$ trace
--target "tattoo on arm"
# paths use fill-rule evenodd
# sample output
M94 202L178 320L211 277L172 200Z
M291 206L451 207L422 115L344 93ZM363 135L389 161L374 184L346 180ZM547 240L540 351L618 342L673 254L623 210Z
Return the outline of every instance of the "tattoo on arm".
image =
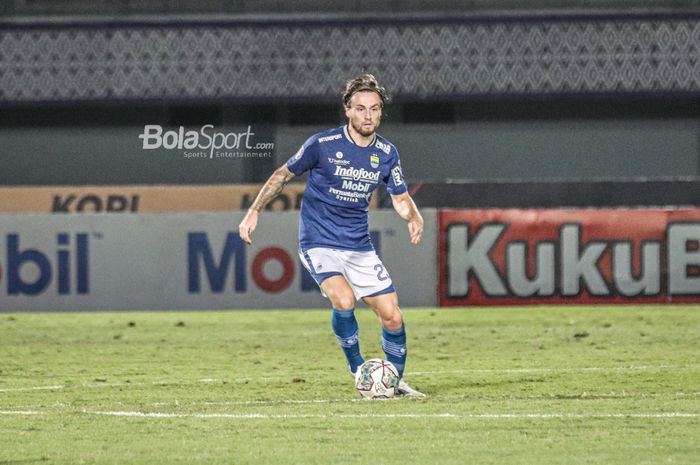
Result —
M259 211L263 209L268 203L280 194L286 184L295 176L288 168L285 164L273 173L263 186L250 208Z

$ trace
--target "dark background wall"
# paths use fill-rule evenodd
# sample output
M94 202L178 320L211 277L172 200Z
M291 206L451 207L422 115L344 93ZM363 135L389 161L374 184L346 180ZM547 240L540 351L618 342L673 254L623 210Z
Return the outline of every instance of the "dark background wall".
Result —
M509 180L513 181L654 178L698 176L700 172L700 115L684 114L641 118L575 115L565 118L543 117L518 118L494 117L477 120L453 118L450 122L432 121L425 111L388 106L388 115L380 131L398 147L406 174L411 181L469 180L474 181ZM311 134L344 123L338 114L318 123L297 125L286 122L246 122L204 117L198 125L191 119L180 120L160 117L153 111L150 117L139 116L137 109L126 110L113 120L125 119L125 124L50 124L26 126L9 117L13 111L3 111L4 126L0 130L2 145L0 185L169 183L217 183L263 181L274 167L284 163ZM203 124L216 124L217 130L240 132L250 126L258 139L275 143L271 158L242 159L193 163L182 156L183 151L143 150L139 136L143 131L143 124L159 124L167 129L181 125L198 130ZM469 111L469 103L461 103L454 112ZM95 116L96 122L107 117L98 109ZM138 127L128 119L131 111L135 121L144 120ZM316 112L311 105L299 112ZM402 110L418 113L400 117ZM24 118L31 118L31 112L25 113ZM226 111L236 112L234 105ZM46 117L37 115L36 122ZM415 118L421 122L406 122Z
M529 194L534 202L573 205L572 200L598 206L624 192L618 203L640 205L655 191L661 204L700 204L696 195L700 170L700 13L695 2L552 2L479 1L467 2L372 2L372 16L366 2L180 1L102 2L17 0L3 3L0 21L0 185L199 183L261 182L312 133L344 123L338 95L344 80L361 72L374 72L393 94L381 132L398 146L407 176L413 185L480 186L477 205L487 205L494 192L512 192L499 206L520 205ZM238 131L249 126L263 139L275 143L271 156L261 159L201 160L197 164L172 151L143 151L138 136L146 124L197 129L205 124ZM582 186L574 190L555 186Z
M296 0L292 1L276 0L6 0L0 4L0 12L24 15L53 14L67 14L76 15L97 14L198 13L299 13L338 12L351 13L362 11L393 13L400 11L422 12L429 11L477 11L510 10L580 8L595 9L628 8L633 7L646 8L661 7L678 9L699 4L696 0L676 0L672 2L660 0L466 0L459 1L451 0Z

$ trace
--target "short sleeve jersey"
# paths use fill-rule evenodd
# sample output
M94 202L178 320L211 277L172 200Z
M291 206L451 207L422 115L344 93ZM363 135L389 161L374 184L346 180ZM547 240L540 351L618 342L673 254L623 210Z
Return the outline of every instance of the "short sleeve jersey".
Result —
M378 135L368 147L362 147L354 143L347 130L347 125L337 128L313 135L303 145L287 162L288 169L297 176L310 171L301 206L299 236L301 250L307 250L314 247L323 247L360 251L373 250L368 227L368 209L372 193L383 181L387 186L388 192L394 196L408 191L403 175L397 150L390 142Z

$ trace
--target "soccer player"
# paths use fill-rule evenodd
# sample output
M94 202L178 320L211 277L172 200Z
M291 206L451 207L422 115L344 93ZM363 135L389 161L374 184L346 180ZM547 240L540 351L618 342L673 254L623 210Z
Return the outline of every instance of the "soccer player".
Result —
M368 207L372 193L382 182L386 183L395 210L408 224L410 243L419 244L423 232L424 222L407 189L396 148L388 141L376 133L381 121L383 107L387 100L386 91L371 74L365 74L347 82L341 98L349 124L311 136L295 155L273 173L264 185L239 226L240 238L249 245L257 224L260 210L279 194L287 182L306 171L310 172L302 201L299 234L299 254L302 262L332 305L332 327L353 374L364 361L360 351L358 325L354 312L356 299L362 299L380 319L382 327L382 345L387 360L395 365L401 378L398 389L398 395L425 397L422 393L410 387L402 378L407 356L404 319L398 304L398 297L386 268L377 255L370 240L368 225Z

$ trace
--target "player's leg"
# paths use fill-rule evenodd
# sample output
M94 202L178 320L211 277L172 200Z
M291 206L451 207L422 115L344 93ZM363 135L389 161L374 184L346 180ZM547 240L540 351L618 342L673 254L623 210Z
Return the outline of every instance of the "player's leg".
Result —
M332 305L332 328L345 355L351 373L355 373L357 369L364 361L360 351L359 338L359 327L354 313L355 303L355 298L352 290L345 278L341 275L334 275L325 279L320 283L320 287L323 292L329 299Z
M343 275L344 264L335 251L325 248L313 248L305 251L300 248L299 256L304 266L319 286L323 295L331 300L332 308L332 328L346 357L351 373L355 373L357 369L364 361L360 351L359 340L359 328L354 314L355 298L353 291Z
M406 349L406 328L403 321L403 315L399 306L399 299L395 292L392 292L370 296L363 298L366 304L370 306L382 322L382 346L387 360L394 364L399 373L400 378L398 389L398 394L409 397L425 397L425 394L412 388L403 378L403 373L406 366L406 357L408 353Z
M399 376L403 376L407 355L406 334L403 316L398 304L398 298L396 292L392 292L363 297L364 302L371 308L381 321L382 329L382 347L385 353L387 360L393 364L399 372Z
M401 376L403 372L406 358L406 335L403 322L403 316L398 305L398 299L391 278L376 252L372 251L343 252L340 254L345 265L345 275L356 297L362 298L380 319L382 324L382 344L388 361L395 365Z
M403 315L398 304L398 297L394 289L392 281L382 262L374 252L356 253L346 268L349 282L354 291L356 296L361 297L380 319L382 326L382 346L388 361L395 365L401 377L398 388L398 394L413 397L425 397L424 394L412 388L403 378L407 355L406 333Z
M383 293L362 298L372 309L379 318L382 324L382 346L388 361L395 365L399 372L400 378L397 394L411 397L425 397L425 395L413 388L403 379L403 375L407 356L405 324L404 324L403 315L398 305L398 298L396 292L391 292L387 293Z

